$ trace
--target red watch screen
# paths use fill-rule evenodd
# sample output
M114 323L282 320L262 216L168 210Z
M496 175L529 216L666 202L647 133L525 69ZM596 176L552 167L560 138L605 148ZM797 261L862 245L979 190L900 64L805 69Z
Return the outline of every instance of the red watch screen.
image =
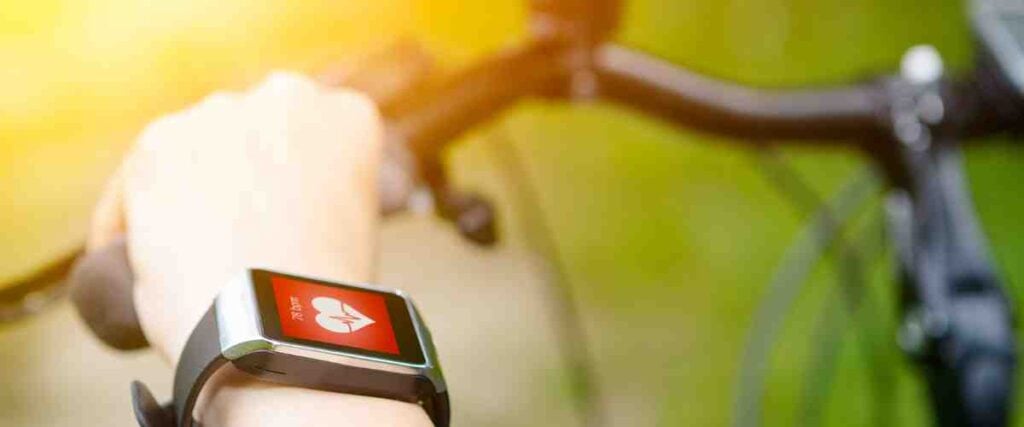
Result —
M290 338L310 340L324 343L358 348L370 351L399 354L399 350L384 298L380 294L326 286L275 275L271 280L275 297L282 334Z
M271 338L298 343L416 363L422 361L422 356L411 320L406 302L402 297L391 293L303 278L265 271L255 270L253 276L264 324L264 330Z

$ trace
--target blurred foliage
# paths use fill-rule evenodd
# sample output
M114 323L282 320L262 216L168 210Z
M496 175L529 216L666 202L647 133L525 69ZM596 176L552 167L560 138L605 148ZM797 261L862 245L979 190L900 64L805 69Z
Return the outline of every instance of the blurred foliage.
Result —
M677 129L611 105L559 105L536 102L515 109L495 124L471 136L451 155L452 172L460 182L488 191L505 205L508 230L525 209L536 210L555 232L558 253L585 314L609 411L618 425L723 425L730 422L739 358L753 312L775 267L806 217L757 172L756 155L709 136ZM123 0L0 2L0 189L0 277L10 277L75 246L83 237L90 205L135 133L154 115L180 108L216 89L245 87L273 68L321 69L332 62L406 36L423 42L450 68L520 38L525 13L519 0L472 2L449 0L310 1L301 2L237 0L156 2ZM841 83L893 71L903 50L916 43L935 44L954 68L970 66L971 42L959 2L912 0L867 1L813 0L679 1L629 0L620 40L711 75L770 86ZM924 425L928 416L918 378L894 347L894 296L890 261L882 243L877 202L866 207L846 237L863 248L869 262L869 304L854 312L844 311L833 262L823 262L805 286L772 357L765 411L765 425L793 425L808 421L803 388L816 351L814 338L820 327L839 337L830 385L814 401L829 425ZM1012 285L1024 280L1024 237L1018 220L1024 215L1024 201L1013 186L1024 181L1024 157L1018 148L989 146L970 149L969 168L978 207L998 259ZM784 156L818 192L827 197L864 163L855 153L807 149L784 149ZM527 176L512 185L533 186L541 199L538 206L515 205L490 171L501 166L492 151L499 131L526 161Z

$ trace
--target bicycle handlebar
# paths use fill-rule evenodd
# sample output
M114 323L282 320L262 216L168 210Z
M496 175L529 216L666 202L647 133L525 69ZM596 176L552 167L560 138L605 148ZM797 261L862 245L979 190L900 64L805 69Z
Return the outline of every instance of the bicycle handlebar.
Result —
M816 140L820 143L847 143L851 140L865 140L876 139L888 133L885 116L887 94L882 84L861 84L834 88L787 90L756 89L707 77L685 70L663 60L621 46L608 44L597 51L595 64L601 95L613 101L631 106L685 127L753 141L778 140Z
M577 48L556 39L539 39L522 47L508 50L464 71L439 79L428 77L431 61L417 47L406 44L368 60L370 64L331 80L356 85L376 98L386 119L389 138L389 169L402 171L397 181L409 181L381 191L386 211L394 211L410 195L412 183L419 179L428 184L437 196L441 213L459 223L463 233L484 244L494 240L492 212L476 197L460 195L447 186L440 158L443 148L460 135L528 96L578 99L572 83L580 74L593 76L596 88L587 98L599 97L645 111L684 127L737 137L740 144L762 144L770 140L821 145L859 147L867 143L892 140L888 116L893 96L885 80L842 87L812 90L771 90L746 87L683 70L657 58L613 44L596 46L581 68ZM34 275L21 281L28 284L52 281L52 270L45 275ZM961 97L950 101L950 105L978 104L978 97ZM990 126L1001 122L958 118L959 122L979 123ZM949 92L955 95L974 93L963 89ZM992 130L974 124L972 132ZM459 218L468 213L472 220Z

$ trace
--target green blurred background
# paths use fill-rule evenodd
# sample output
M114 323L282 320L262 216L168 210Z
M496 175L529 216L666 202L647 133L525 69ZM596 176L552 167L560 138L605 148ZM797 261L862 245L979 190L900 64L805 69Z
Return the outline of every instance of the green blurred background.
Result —
M764 179L757 155L717 138L681 130L609 104L563 105L536 101L521 106L471 135L450 154L450 170L458 183L487 193L501 204L506 231L530 233L552 230L555 244L545 254L557 256L586 319L587 335L606 387L628 390L655 413L658 425L728 425L745 335L771 275L808 217ZM517 0L477 2L419 0L272 2L234 0L221 2L41 1L30 4L0 0L0 92L0 249L0 277L12 278L74 247L84 237L90 205L132 137L153 115L186 106L214 88L244 88L270 69L281 67L317 70L333 60L380 47L406 35L421 41L450 68L520 39L524 31L525 7ZM972 44L961 2L912 0L790 0L674 1L630 0L618 40L707 74L763 86L823 85L847 82L894 71L905 48L922 43L934 44L954 70L971 64ZM867 303L852 314L843 310L833 262L822 261L803 289L770 359L764 418L766 425L795 425L810 420L807 407L817 408L828 425L927 425L928 414L919 380L896 348L891 254L882 243L879 197L863 207L846 236L866 253L869 284ZM975 200L996 257L1015 296L1024 276L1024 200L1014 186L1024 183L1024 152L997 143L968 149L967 160ZM807 148L781 150L782 156L825 198L865 165L857 154ZM837 338L830 385L804 394L809 370L818 365L821 330ZM499 150L514 150L524 161L525 175L510 177L493 172L503 167ZM537 203L525 203L507 190L521 185L536 190Z

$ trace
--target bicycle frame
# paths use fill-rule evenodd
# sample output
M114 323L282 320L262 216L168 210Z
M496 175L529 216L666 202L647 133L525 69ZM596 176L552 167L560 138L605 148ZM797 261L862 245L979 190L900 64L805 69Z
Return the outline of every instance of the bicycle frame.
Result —
M394 73L369 72L347 80L375 96L387 120L389 151L415 161L404 170L431 188L441 214L455 221L463 235L483 245L494 241L493 212L481 198L464 195L449 186L441 160L443 148L467 130L476 127L527 96L575 100L603 99L635 108L682 127L733 137L736 144L754 146L797 143L862 151L883 169L890 189L889 223L901 270L904 349L921 364L927 379L939 426L995 426L1007 424L1016 358L1009 303L990 259L964 181L956 142L962 138L1021 128L1013 113L1020 110L999 98L1000 78L986 73L983 57L978 72L960 81L938 80L921 83L897 75L847 87L807 90L774 90L750 88L699 75L648 55L610 42L621 8L619 0L531 0L530 37L524 44L497 54L456 74L429 80L417 52L404 49L387 64ZM915 107L925 99L942 101L945 113L938 121L920 115ZM104 304L113 311L131 301L130 295L104 302L91 298L81 304ZM68 265L62 264L24 283L45 283ZM85 291L108 285L81 279L74 286ZM88 255L79 265L80 271L111 263L91 261ZM908 136L905 126L917 126L918 133ZM124 257L123 249L101 254Z

